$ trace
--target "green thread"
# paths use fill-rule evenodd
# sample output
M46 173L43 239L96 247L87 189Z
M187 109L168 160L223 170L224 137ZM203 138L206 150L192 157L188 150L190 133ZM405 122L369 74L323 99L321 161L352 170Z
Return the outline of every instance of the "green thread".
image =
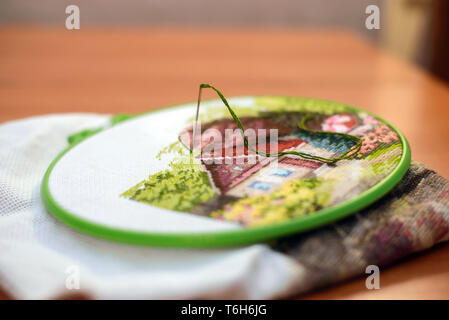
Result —
M360 150L362 145L362 138L343 133L330 132L326 131L316 131L308 129L305 124L311 117L308 113L301 121L298 125L299 129L312 134L320 134L336 136L336 135L344 137L355 142L355 145L336 158L327 158L297 151L284 151L273 153L269 153L256 150L249 146L248 140L244 133L244 128L239 118L230 106L227 100L221 92L213 86L209 84L200 84L197 109L198 114L201 97L201 92L203 88L210 88L216 92L226 107L235 122L239 128L241 132L245 147L259 155L267 157L287 155L294 155L299 156L305 159L309 159L319 161L328 164L333 164L341 160L354 158ZM179 138L179 140L184 146L190 150L191 156L193 152L193 147L187 147ZM195 128L197 127L197 123L195 123Z

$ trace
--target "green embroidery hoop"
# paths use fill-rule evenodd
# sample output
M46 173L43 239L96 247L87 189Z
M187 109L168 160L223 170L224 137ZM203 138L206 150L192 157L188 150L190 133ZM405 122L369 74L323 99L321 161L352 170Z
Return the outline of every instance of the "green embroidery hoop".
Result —
M109 240L132 244L165 247L188 247L195 248L236 246L271 240L283 236L301 233L333 222L361 210L379 199L391 190L402 178L410 166L411 154L409 145L403 134L387 121L369 112L355 107L344 105L344 107L355 112L363 112L372 116L387 125L396 132L402 145L402 153L398 165L388 176L374 186L351 199L340 203L334 206L322 209L310 215L271 225L224 231L193 233L167 233L143 232L113 227L93 222L78 216L66 209L58 203L50 192L49 183L55 165L68 153L86 140L74 143L61 152L52 162L44 175L41 190L42 199L48 211L61 221L79 231L95 236ZM156 112L178 107L185 104L180 104L150 111L139 116L146 115ZM319 99L312 99L318 102L327 102Z

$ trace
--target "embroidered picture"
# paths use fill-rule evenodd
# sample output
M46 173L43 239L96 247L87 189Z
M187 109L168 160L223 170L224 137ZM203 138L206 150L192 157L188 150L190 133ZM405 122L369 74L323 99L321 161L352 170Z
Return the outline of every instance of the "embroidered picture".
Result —
M175 154L176 158L171 161L167 169L151 175L123 193L123 197L158 207L205 216L215 219L237 223L249 227L273 224L313 214L321 209L339 204L369 189L385 178L398 165L402 152L402 146L396 132L386 124L364 112L359 112L343 105L303 99L272 97L260 97L255 99L255 108L235 107L245 128L254 129L254 149L269 152L274 149L283 154L278 157L260 157L244 146L242 140L222 141L207 139L201 141L198 154L193 155L184 147L194 140L193 126L188 126L179 133L179 139L162 150L158 156L161 160L166 154ZM288 152L294 151L325 158L335 158L354 146L354 142L343 135L314 134L301 129L298 125L307 115L313 115L313 120L306 122L309 130L344 133L361 138L362 144L355 157L330 164L314 159L307 159ZM238 129L237 123L220 109L209 108L201 117L202 131L211 128L225 137L227 129ZM275 147L269 138L260 137L258 129L276 130L277 138ZM206 150L210 151L204 156Z

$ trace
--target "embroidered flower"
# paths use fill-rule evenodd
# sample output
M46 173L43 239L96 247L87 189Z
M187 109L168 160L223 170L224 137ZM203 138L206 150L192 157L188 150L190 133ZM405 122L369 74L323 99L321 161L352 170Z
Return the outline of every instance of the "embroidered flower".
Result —
M324 131L337 132L342 133L346 133L348 132L355 127L356 123L356 119L352 115L346 114L338 114L329 117L324 120L321 126Z
M376 127L371 131L362 137L362 146L360 150L360 154L365 155L373 151L382 143L387 144L391 144L399 140L397 134L392 129L385 125L381 125Z
M368 117L364 118L363 123L366 124L372 124L376 125L380 123L377 119L371 116L366 116Z

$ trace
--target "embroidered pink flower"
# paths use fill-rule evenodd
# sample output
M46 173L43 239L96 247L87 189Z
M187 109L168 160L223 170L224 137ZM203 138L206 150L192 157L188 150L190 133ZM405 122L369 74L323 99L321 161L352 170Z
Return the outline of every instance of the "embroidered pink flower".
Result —
M333 132L346 133L348 132L355 127L356 123L356 119L352 115L348 114L339 114L328 117L324 120L321 126L322 126L322 130L327 131Z
M390 144L399 140L397 134L386 125L382 125L375 128L371 131L362 137L362 146L359 152L364 155L369 153L375 150L381 143Z
M367 116L364 120L363 123L366 124L373 124L375 125L379 123L379 121L375 118L371 116Z
M387 144L398 141L399 139L397 135L394 131L390 131L388 134L383 137L381 137L381 141Z

